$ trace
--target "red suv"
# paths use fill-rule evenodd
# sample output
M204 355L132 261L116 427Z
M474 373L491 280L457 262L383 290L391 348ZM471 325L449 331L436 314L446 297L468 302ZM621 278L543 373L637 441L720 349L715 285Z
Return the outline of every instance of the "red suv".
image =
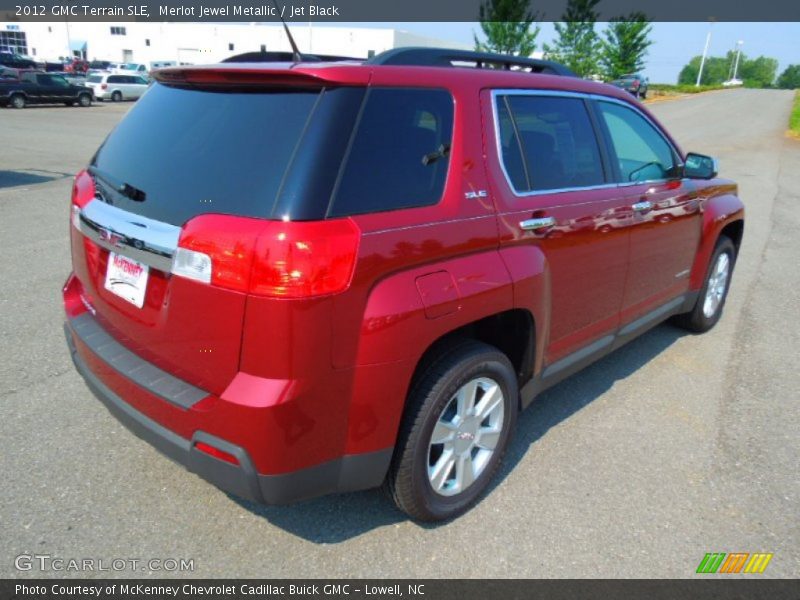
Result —
M67 338L77 368L99 399L129 428L190 470L234 495L271 504L384 485L401 509L418 520L446 519L467 510L487 487L509 442L519 412L543 390L670 317L693 332L709 330L720 318L743 231L743 209L734 182L718 179L713 158L683 152L653 116L622 89L574 78L564 67L543 61L438 49L397 49L363 62L233 64L165 69L75 179L72 200L71 252L74 270L63 287Z

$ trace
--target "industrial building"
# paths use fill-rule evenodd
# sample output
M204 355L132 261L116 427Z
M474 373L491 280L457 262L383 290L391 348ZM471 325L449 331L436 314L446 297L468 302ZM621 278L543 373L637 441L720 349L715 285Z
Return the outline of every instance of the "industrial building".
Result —
M55 60L72 57L94 60L147 63L169 61L192 64L217 62L234 54L255 51L290 51L290 45L280 23L120 22L34 22L16 23L0 22L0 51L9 51L43 60ZM333 26L303 23L289 25L301 52L357 57L367 57L395 47L416 46L468 48L462 44L417 35L398 29Z

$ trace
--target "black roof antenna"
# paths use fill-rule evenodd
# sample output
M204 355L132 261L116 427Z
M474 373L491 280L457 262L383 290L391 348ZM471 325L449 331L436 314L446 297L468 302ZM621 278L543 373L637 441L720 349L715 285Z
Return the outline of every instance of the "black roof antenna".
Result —
M303 56L300 52L290 31L287 25L283 19L279 9L278 8L276 0L271 0L281 21L291 46L293 55L293 62L302 62Z

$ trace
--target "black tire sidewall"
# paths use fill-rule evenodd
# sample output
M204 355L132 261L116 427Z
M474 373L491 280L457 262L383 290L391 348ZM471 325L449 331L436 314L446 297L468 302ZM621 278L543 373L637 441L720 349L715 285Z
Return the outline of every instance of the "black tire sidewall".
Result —
M78 100L78 104L82 107L89 107L91 104L91 98L86 94L81 94ZM89 100L84 100L87 99Z
M515 426L518 409L517 386L512 369L500 352L487 352L469 358L449 370L447 374L428 391L428 397L423 408L427 413L414 441L412 474L413 486L419 502L432 519L440 520L454 517L469 508L487 488L503 456ZM453 396L463 384L480 377L486 377L495 381L501 388L505 401L503 430L493 455L481 474L465 491L453 496L441 496L431 488L427 473L429 444L435 424Z
M10 104L12 107L18 109L25 108L26 102L25 97L18 94L15 94L11 99ZM19 100L20 104L16 104Z
M111 98L113 102L119 102L122 100L122 96L121 93L117 92L115 92L112 94L112 98Z

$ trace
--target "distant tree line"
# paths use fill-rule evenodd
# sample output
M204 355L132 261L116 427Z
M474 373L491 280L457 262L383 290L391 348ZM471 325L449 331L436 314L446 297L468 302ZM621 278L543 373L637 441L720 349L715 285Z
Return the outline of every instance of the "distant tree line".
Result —
M600 36L596 29L598 14L596 7L601 0L568 0L561 22L555 23L556 39L552 45L543 44L545 57L564 64L580 76L614 80L625 74L644 71L648 49L653 43L651 36L652 27L643 13L637 12L612 19ZM475 49L530 57L537 47L539 13L529 11L529 0L485 0L480 9L480 26L487 40L483 43L475 37ZM748 87L779 87L789 89L800 88L800 65L791 65L776 79L778 64L777 59L761 56L751 59L741 54L736 76ZM722 57L707 57L703 70L701 85L718 85L731 78L736 57L733 51ZM696 55L679 73L678 84L695 84L700 67L701 57Z

